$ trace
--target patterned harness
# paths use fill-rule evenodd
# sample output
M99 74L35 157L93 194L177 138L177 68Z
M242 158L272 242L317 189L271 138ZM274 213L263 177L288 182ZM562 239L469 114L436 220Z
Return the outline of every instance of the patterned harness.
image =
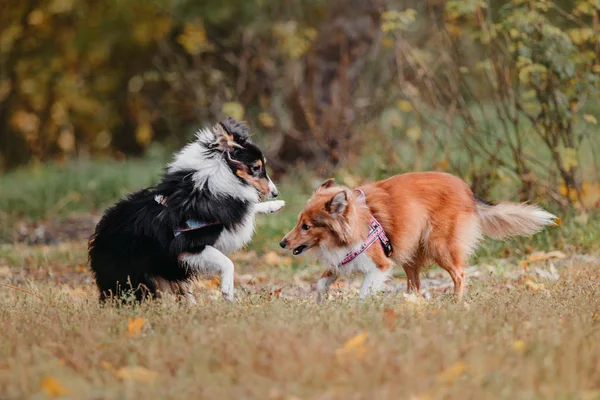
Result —
M379 241L383 249L386 256L389 257L393 254L391 243L382 226L372 214L369 226L369 232L366 239L363 243L360 248L347 254L343 260L337 265L340 267L347 264L355 259L369 248L377 241ZM366 193L361 189L357 189L355 190L361 194L359 198L366 207Z
M175 238L184 232L191 231L201 229L205 227L222 224L219 222L208 222L192 220L186 220L182 226L174 229L174 234ZM153 198L157 203L167 208L167 197L161 195L157 195Z

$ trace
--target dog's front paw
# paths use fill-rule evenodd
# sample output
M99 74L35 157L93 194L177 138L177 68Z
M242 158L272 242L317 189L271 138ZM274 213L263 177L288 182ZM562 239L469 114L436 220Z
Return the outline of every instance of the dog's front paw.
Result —
M281 200L275 200L264 204L268 207L267 208L266 212L269 213L274 213L280 211L285 205L285 201Z

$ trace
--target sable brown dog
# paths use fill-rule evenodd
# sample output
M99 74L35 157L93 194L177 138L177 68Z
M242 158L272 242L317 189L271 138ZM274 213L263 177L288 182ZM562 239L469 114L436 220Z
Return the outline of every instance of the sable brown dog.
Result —
M280 242L281 247L291 249L296 256L312 248L317 249L322 259L331 266L323 274L317 285L318 299L341 274L364 273L364 279L360 292L361 299L371 292L378 290L387 278L394 263L402 265L407 276L408 290L420 290L420 270L433 261L449 273L454 283L454 292L460 300L466 285L464 267L468 259L484 235L496 239L504 239L510 236L533 234L554 223L556 217L535 205L504 202L493 204L477 197L464 181L450 174L434 172L419 172L398 175L385 180L365 185L353 191L343 186L336 186L333 179L325 181L315 192L299 216L297 225Z

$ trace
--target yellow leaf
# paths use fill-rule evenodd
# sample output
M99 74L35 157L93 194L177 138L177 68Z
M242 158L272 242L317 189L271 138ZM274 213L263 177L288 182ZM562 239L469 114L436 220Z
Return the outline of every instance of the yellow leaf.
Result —
M595 389L591 390L587 390L581 393L581 397L578 397L582 400L596 400L600 399L600 389Z
M409 113L413 111L413 109L412 105L409 101L405 100L398 100L396 104L399 109L404 112Z
M537 283L530 280L526 280L528 281L525 281L525 286L529 289L535 292L542 291L546 290L545 289L545 286L542 284Z
M368 332L363 332L347 340L343 347L335 351L338 357L343 356L350 355L354 356L358 358L362 358L366 353L366 349L365 342L368 336Z
M417 140L420 138L421 130L419 126L415 125L410 127L406 130L406 135L412 139L416 141Z
M560 156L565 169L569 170L578 166L578 154L576 149L568 147L561 146L554 149L560 154Z
M239 120L243 119L245 112L244 107L238 102L227 102L223 104L222 108L222 112L226 115L230 116L238 120Z
M525 342L522 340L517 340L513 342L513 348L516 352L521 353L522 353L525 351L526 345L525 347Z
M116 376L124 380L128 380L140 382L145 383L150 383L156 380L158 376L157 372L138 366L132 366L128 367L123 367L117 370L115 373Z
M438 382L442 384L446 384L447 385L452 383L464 374L467 369L467 365L462 362L458 362L453 365L440 373L437 378Z
M153 135L153 130L151 124L147 122L143 122L137 126L135 134L136 139L137 143L143 146L147 146L151 142Z
M545 261L554 258L560 259L564 259L566 256L563 252L559 251L553 251L549 252L535 252L531 254L528 256L526 261L529 263L537 261Z
M138 318L133 319L129 319L128 324L128 333L129 337L134 337L141 333L141 331L144 326L147 322L147 319L138 317Z
M258 117L258 119L261 125L266 128L270 128L274 127L276 122L272 115L270 113L266 112L261 112Z
M55 378L46 376L42 379L41 383L41 387L44 392L47 395L52 398L63 397L69 394L69 391Z
M206 32L202 20L190 23L186 23L184 27L183 33L178 36L177 40L185 49L189 54L194 55L210 51L214 48L212 46L208 41Z
M72 131L68 128L62 130L57 140L57 144L60 149L65 153L69 153L75 150L75 137Z
M271 251L264 256L264 260L266 264L271 265L279 265L280 261L280 258L278 254L273 251Z
M592 115L588 114L584 114L583 116L584 120L591 124L596 125L597 123L597 122L596 118Z
M34 9L28 16L28 21L29 25L36 26L42 24L44 20L45 16L42 10L38 9Z

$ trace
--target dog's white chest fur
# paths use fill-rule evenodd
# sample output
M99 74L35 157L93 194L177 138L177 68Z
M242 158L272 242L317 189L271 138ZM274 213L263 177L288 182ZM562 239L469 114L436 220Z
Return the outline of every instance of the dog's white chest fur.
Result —
M360 247L360 243L356 245L343 248L332 249L321 246L318 249L320 256L327 264L331 266L331 269L336 271L338 275L347 276L359 272L365 274L377 268L375 264L365 251L353 260L342 266L337 265L352 251Z
M255 216L256 214L254 205L252 205L238 226L233 229L224 229L215 243L214 247L221 251L225 255L240 249L250 242L254 233L255 227Z

